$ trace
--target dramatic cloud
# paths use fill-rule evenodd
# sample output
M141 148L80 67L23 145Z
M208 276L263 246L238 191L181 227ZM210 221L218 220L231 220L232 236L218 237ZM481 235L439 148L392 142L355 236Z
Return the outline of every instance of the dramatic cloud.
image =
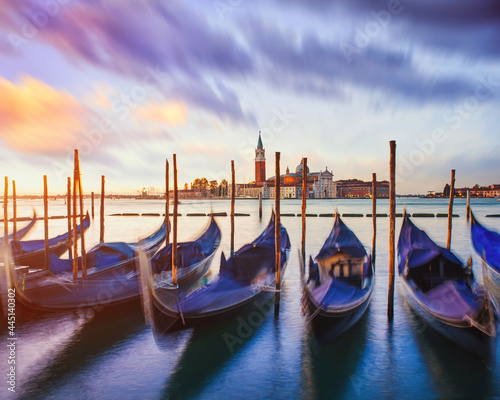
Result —
M25 75L21 82L19 87L5 79L0 77L0 124L0 137L8 147L20 152L51 154L62 152L76 145L78 134L83 128L84 109L76 99L69 94L58 91L45 84Z
M137 117L147 122L160 123L166 125L181 125L186 123L188 114L184 104L173 102L166 102L162 103L149 103L142 107L138 108L135 112Z
M253 69L252 58L229 33L211 29L202 15L186 7L182 2L144 1L140 5L116 1L72 2L58 7L58 11L49 15L42 5L33 1L25 0L14 3L7 2L2 20L10 29L9 39L15 50L21 52L34 41L45 41L74 62L80 60L123 76L142 80L149 74L149 70L162 70L162 76L159 88L169 96L173 93L196 106L207 109L220 117L242 122L252 121L252 117L243 110L234 94L227 96L228 88L221 94L211 83L213 75L219 75L225 79L232 76L242 76ZM37 28L34 16L43 16L43 24ZM33 38L26 38L26 32L30 27Z
M226 170L227 160L236 159L247 178L253 174L252 158L258 130L263 129L269 154L278 149L293 160L307 155L315 164L333 166L336 177L363 177L386 166L387 140L398 140L398 157L410 163L436 130L443 130L451 140L434 144L435 149L411 165L413 173L402 183L402 192L424 191L434 184L436 167L473 154L488 154L495 140L500 93L500 3L496 0L421 0L357 0L345 1L311 0L228 2L222 10L214 1L197 2L149 0L134 3L115 0L62 1L0 0L0 75L8 79L2 82L1 138L13 158L15 151L56 155L71 169L71 148L79 145L84 160L98 172L114 169L138 180L143 172L153 179L167 152L176 151L198 155L187 170L195 176L180 179L193 180L198 171ZM285 124L280 124L273 110L286 110L294 116ZM487 165L479 162L476 174L486 174ZM34 77L30 83L19 78L24 72Z

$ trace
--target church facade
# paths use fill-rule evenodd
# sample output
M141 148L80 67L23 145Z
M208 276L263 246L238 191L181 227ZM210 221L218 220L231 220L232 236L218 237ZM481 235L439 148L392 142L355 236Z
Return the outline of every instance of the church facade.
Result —
M265 151L260 132L257 145L255 152L255 180L253 183L236 185L236 195L246 197L259 197L261 194L263 199L275 198L275 176L266 179L266 164ZM310 172L307 166L307 198L331 198L336 197L335 185L333 183L333 172L327 169L317 172ZM303 162L302 160L292 173L287 166L286 173L280 176L280 198L302 198L302 180Z
M311 172L307 166L307 198L367 198L372 196L372 185L371 181L362 181L357 179L353 179L333 181L333 172L326 167L318 172ZM236 197L244 197L257 198L260 196L265 199L275 198L275 176L266 179L266 162L265 151L260 132L259 133L258 142L255 151L255 181L247 184L236 184ZM293 172L287 167L285 174L280 175L280 198L300 199L302 194L303 160L302 159ZM378 198L387 198L389 193L389 182L385 181L381 181L376 183L376 194Z

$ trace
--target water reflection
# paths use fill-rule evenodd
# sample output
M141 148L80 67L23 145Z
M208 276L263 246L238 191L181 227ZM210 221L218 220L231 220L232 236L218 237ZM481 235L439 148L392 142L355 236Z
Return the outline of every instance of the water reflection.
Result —
M408 304L404 307L409 314L409 321L412 327L420 325L420 329L409 329L418 347L419 352L427 369L438 397L457 398L483 398L495 395L496 386L492 372L495 365L494 359L483 360L461 349L436 332L430 327L424 328L419 317L412 312Z
M84 317L85 321L66 342L65 346L52 355L48 364L35 374L31 375L22 385L21 398L46 398L48 391L52 390L57 382L63 382L85 371L88 366L94 363L104 354L118 347L120 343L126 342L145 329L144 322L140 305L136 302L123 306L119 306L107 309L88 318ZM52 319L60 319L54 314L46 314L46 319L41 321L46 324ZM72 318L77 319L83 317L75 314L68 315ZM38 314L38 318L44 318L42 314ZM58 328L57 322L54 327Z
M239 354L255 340L256 334L271 316L268 312L258 324L254 323L247 317L258 309L252 304L237 316L224 320L219 321L215 324L191 328L192 333L178 362L173 373L166 382L165 389L161 397L165 399L189 399L195 397L202 392L206 385L210 385L231 359L237 358ZM157 345L164 348L170 340L171 333L161 336L157 334ZM274 296L268 294L259 299L258 305L260 306L264 301L268 304L274 304ZM279 339L275 338L276 344L279 348ZM268 311L272 311L272 307L266 307ZM264 309L259 307L258 310Z
M363 397L360 391L358 379L362 379L355 372L366 348L368 322L370 318L368 309L361 319L349 330L340 336L336 340L325 346L321 345L314 336L314 332L310 328L304 343L303 350L302 375L304 398L325 399L338 399L346 397L346 392L354 392L358 397Z

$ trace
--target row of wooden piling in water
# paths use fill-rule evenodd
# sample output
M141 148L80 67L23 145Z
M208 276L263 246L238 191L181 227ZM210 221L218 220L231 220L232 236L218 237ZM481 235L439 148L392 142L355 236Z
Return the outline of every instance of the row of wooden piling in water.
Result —
M80 217L81 257L82 278L85 279L87 275L82 183L78 150L74 151L74 168L73 181L68 177L67 189L68 239L70 244L69 257L73 259L73 278L76 282L78 275L78 244L77 217ZM388 299L388 319L393 320L395 248L395 218L402 215L395 212L396 183L396 141L390 141L390 163L389 218L390 222L389 233L389 276ZM177 162L176 154L173 154L173 214L169 210L169 163L166 159L166 188L165 195L166 243L170 243L170 214L173 218L172 235L172 286L177 287L177 229L178 205ZM279 312L279 305L281 285L281 257L280 194L280 152L275 152L275 242L276 296L275 311ZM301 254L303 265L305 264L306 217L318 214L306 214L307 184L307 158L303 158L302 183L302 198L301 213L296 215L302 217ZM377 216L386 216L386 214L376 214L376 173L372 173L372 213L365 216L372 216L373 232L371 261L375 263L376 251L376 222ZM49 267L48 193L47 176L44 174L44 218L45 268ZM235 211L235 175L234 160L231 160L231 208L230 215L231 221L230 252L234 255L234 218L238 215ZM451 236L452 224L453 210L454 187L455 181L455 170L452 170L448 211L448 227L447 248L451 248ZM104 215L105 179L104 174L101 178L100 216L100 243L104 242ZM17 223L16 184L13 180L13 239L16 239ZM8 199L9 179L5 176L4 203L4 221L8 221ZM467 220L470 214L470 196L467 192ZM262 196L259 194L259 218L262 218ZM4 237L8 238L8 222L4 223ZM91 200L92 204L92 219L94 216L94 193L92 192ZM414 214L414 216L434 216L434 214ZM361 216L364 214L344 214L344 216ZM8 240L3 241L8 252ZM335 214L320 214L320 216L334 216ZM77 192L79 201L79 211L77 207ZM195 213L191 216L203 215L201 213ZM282 216L290 216L295 214L285 214Z
M85 241L85 230L84 225L85 219L83 199L83 190L80 167L79 152L75 148L74 155L74 164L73 181L71 177L67 177L67 195L66 199L67 207L67 216L62 218L67 218L68 226L69 258L73 260L73 280L76 281L78 276L78 224L77 219L80 220L81 265L82 277L84 280L87 276L87 269ZM49 217L48 212L48 186L47 175L43 175L43 196L44 210L43 214L44 226L44 265L45 269L49 269L49 260L50 256L49 245L49 219L54 219L60 217ZM104 217L105 177L101 176L101 196L100 200L101 204L100 223L100 243L104 242ZM5 177L4 198L4 238L8 237L9 226L8 222L8 198L9 180L7 176ZM12 195L13 203L13 239L17 241L17 208L16 183L14 179L12 182L13 191ZM94 217L94 194L92 191L92 217ZM6 254L9 250L8 245L9 240L5 239L4 242Z

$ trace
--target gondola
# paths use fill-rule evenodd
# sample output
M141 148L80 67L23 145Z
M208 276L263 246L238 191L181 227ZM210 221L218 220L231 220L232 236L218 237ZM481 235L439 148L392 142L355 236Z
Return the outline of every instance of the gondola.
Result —
M199 281L207 272L214 255L220 243L221 237L221 232L219 226L211 214L208 227L195 241L182 242L177 244L177 285L183 289L189 289L189 287ZM151 274L155 287L172 286L172 243L169 243L155 254L151 259Z
M242 312L245 307L257 306L256 301L262 294L275 292L276 275L275 268L275 219L273 214L268 225L262 234L251 243L243 246L228 259L222 254L219 274L206 285L188 293L165 287L154 287L148 279L146 286L149 295L150 315L153 323L159 333L191 326L202 325L232 316ZM290 242L286 229L281 225L281 278L287 265L290 248ZM263 308L267 306L260 304Z
M489 279L495 286L496 293L500 291L500 234L486 228L478 222L472 212L470 213L471 220L471 236L474 249L483 260L485 262Z
M36 213L34 210L33 215L33 216L28 224L24 227L18 230L17 229L16 237L17 235L17 240L21 240L26 236L36 223L37 219ZM0 237L0 245L2 245L4 241L4 236ZM13 239L13 233L12 233L8 235L9 241Z
M166 221L160 228L148 237L135 243L116 242L112 243L100 243L87 252L87 278L83 279L81 269L82 257L78 258L79 270L77 278L74 282L72 271L73 259L61 259L53 254L50 255L50 270L43 270L28 268L15 268L16 295L20 302L30 308L45 311L74 310L91 308L98 312L105 307L139 299L139 291L138 274L135 267L138 255L139 248L143 250L147 257L151 257L158 249L166 238Z
M45 259L45 242L43 239L39 240L20 240L18 236L18 240L11 240L10 242L11 252L14 259L14 263L19 266L27 266L36 268L40 268L44 267ZM49 252L57 256L63 255L69 248L70 244L70 240L68 237L68 233L65 233L49 239ZM88 214L84 218L84 232L90 227L90 218ZM80 237L80 224L77 227L77 236Z
M450 251L434 243L425 232L416 227L405 212L398 244L398 273L406 299L415 313L426 321L431 327L457 345L469 352L482 357L490 357L496 336L496 325L498 320L497 307L495 302L488 293L474 280L471 265L466 266Z
M308 281L304 286L303 304L305 313L315 335L320 345L324 345L340 335L354 325L361 317L368 307L372 295L374 283L374 266L363 245L356 236L344 223L337 213L332 230L319 253L314 260L310 256Z

